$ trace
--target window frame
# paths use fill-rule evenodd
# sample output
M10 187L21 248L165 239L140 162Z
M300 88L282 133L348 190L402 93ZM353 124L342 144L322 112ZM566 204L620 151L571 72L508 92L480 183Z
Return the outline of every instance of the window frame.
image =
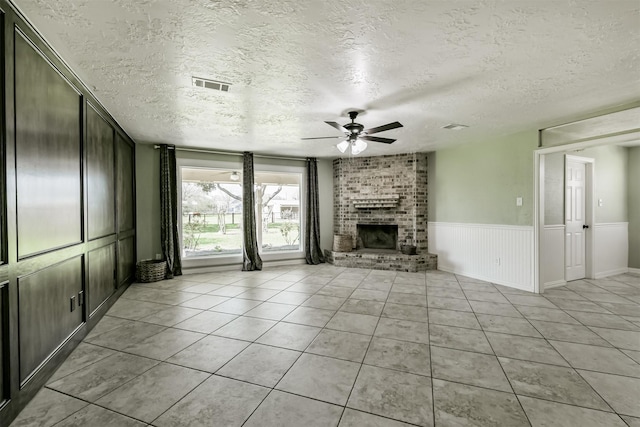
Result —
M278 261L294 259L305 259L304 246L306 211L306 192L304 191L306 187L306 181L305 166L286 165L280 164L274 164L266 161L271 159L259 158L254 160L254 172L296 173L300 175L300 190L299 207L300 229L299 250L295 251L285 251L263 252L260 249L260 256L263 261Z
M306 216L306 177L304 161L291 160L285 163L281 160L265 158L254 158L254 172L293 173L300 175L300 205L299 209L300 223L300 243L299 250L285 251L263 252L260 248L260 255L263 261L270 262L301 260L305 259L304 248L304 235ZM180 156L176 158L177 190L177 212L182 213L182 168L221 169L226 169L242 171L242 157L235 155L224 156L224 159L208 156L208 158L193 158ZM241 265L243 261L243 253L237 254L182 258L182 264L185 269L208 267L221 267L235 265ZM178 228L180 249L182 252L183 244L182 216L179 215ZM290 164L294 162L303 164L299 165Z

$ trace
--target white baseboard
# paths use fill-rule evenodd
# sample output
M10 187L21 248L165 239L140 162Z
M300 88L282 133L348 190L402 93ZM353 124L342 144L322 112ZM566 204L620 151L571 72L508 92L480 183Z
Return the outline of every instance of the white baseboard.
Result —
M559 280L555 281L544 283L543 290L546 290L566 285L567 282L564 280Z
M444 266L438 265L438 270L479 280L505 286L510 287L524 291L533 292L533 290L527 287L522 286L522 284L507 281L485 275L475 273L475 272L462 269L458 270L450 267L451 266Z
M640 268L628 268L628 273L639 274L640 274Z
M630 269L626 268L620 268L607 271L603 271L599 272L596 273L594 278L597 279L605 278L611 276L622 274L629 272Z

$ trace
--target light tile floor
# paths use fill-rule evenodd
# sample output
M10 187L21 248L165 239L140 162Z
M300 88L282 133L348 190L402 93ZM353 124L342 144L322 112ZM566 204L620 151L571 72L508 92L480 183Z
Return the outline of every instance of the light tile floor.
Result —
M540 296L443 272L409 273L339 268L323 265L270 268L260 272L232 272L190 275L169 281L132 285L67 360L12 425L16 426L342 426L609 426L640 426L640 275L625 274L602 280L581 280L546 292Z

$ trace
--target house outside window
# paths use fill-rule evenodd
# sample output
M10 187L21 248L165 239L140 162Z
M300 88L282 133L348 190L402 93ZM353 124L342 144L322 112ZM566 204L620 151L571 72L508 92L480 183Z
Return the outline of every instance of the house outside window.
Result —
M243 230L242 217L242 184L241 169L237 167L218 167L213 161L211 166L206 166L201 162L189 162L183 159L179 162L180 212L180 228L183 260L188 264L190 260L211 260L215 264L236 262L242 255ZM302 254L302 211L303 207L301 190L303 173L302 168L289 168L269 167L263 170L256 166L254 181L256 224L256 230L261 254L268 259L290 258Z

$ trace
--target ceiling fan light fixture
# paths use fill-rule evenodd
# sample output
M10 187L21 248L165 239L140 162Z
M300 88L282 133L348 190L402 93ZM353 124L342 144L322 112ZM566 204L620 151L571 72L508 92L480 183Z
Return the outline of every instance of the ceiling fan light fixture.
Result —
M233 171L230 176L230 180L235 182L238 181L239 181L240 177L238 173L235 171Z
M356 140L356 141L352 146L352 154L355 155L359 154L365 150L367 148L368 144L365 142L361 140Z
M349 148L350 144L351 143L347 140L343 140L343 141L337 144L337 146L336 146L341 153L345 153L348 148Z
M371 128L365 129L363 125L355 122L359 111L350 111L349 116L352 122L340 126L337 122L329 121L325 121L326 124L345 134L346 139L335 145L341 153L346 153L350 148L350 154L356 155L364 151L368 145L365 141L358 139L361 138L374 142L389 144L393 143L397 139L383 138L369 135L403 127L401 123L396 121L388 124ZM303 140L318 139L330 139L335 137L318 137L314 138L302 138Z

